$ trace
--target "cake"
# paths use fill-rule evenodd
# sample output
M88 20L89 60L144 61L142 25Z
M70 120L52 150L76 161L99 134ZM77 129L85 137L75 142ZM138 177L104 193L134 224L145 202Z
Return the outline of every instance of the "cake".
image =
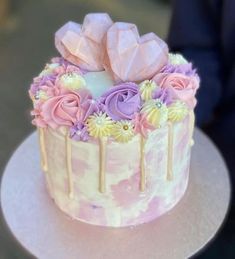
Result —
M148 222L162 215L174 207L183 196L187 188L189 175L191 147L193 142L195 96L200 80L192 64L178 53L169 53L167 44L154 33L150 33L140 36L136 25L122 22L113 22L109 15L104 13L92 13L86 15L82 24L68 22L55 33L55 45L60 55L49 62L38 76L34 78L29 90L29 95L33 102L32 121L38 130L41 156L41 166L45 176L48 191L57 206L71 218L94 225L117 227L136 225Z

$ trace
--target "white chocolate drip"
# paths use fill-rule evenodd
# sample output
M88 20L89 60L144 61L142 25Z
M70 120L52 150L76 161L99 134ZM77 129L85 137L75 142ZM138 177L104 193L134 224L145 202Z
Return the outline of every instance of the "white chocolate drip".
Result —
M195 117L194 112L193 110L189 112L189 140L190 146L193 146L194 144L193 135L195 123Z
M140 163L141 167L140 174L141 172L140 179L140 191L143 192L145 191L146 183L146 179L145 164L144 149L145 145L145 141L144 137L141 136L140 139L140 145L141 159Z
M173 124L172 122L168 122L168 148L167 165L167 180L169 181L173 180Z
M106 154L106 150L107 138L105 137L101 137L103 138L99 138L99 145L100 153L99 170L99 191L102 193L104 193L106 189L106 185L105 168Z
M39 141L40 145L41 161L41 167L44 172L48 172L48 167L47 156L45 142L45 135L44 130L43 128L39 128Z
M72 173L73 175L72 168L72 148L70 136L68 130L68 133L66 135L66 142L65 140L66 146L66 156L67 172L68 179L69 193L69 198L72 199L74 198L73 182L73 178Z

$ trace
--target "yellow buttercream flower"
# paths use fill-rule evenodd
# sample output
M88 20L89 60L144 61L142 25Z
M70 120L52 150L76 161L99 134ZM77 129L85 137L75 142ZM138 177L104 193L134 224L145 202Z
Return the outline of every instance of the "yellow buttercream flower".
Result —
M52 74L53 70L57 67L61 65L58 63L53 63L51 64L47 64L40 74L39 73L39 77L48 75Z
M108 117L106 113L105 113L99 112L101 113L96 113L93 115L89 116L86 122L87 128L88 131L90 136L97 138L106 137L106 136L110 136L113 128L113 122L110 117Z
M143 81L143 82L139 84L141 96L141 98L145 101L152 99L152 95L153 91L157 88L157 86L155 82L150 80L147 80Z
M60 77L59 82L60 85L65 88L71 90L77 90L86 86L86 82L84 78L80 75L76 73L72 72L71 72L64 74Z
M134 135L134 126L131 121L125 120L120 120L122 121L117 121L114 125L112 131L112 135L116 141L123 143L125 143L132 139Z
M174 122L178 122L184 119L187 115L189 111L188 112L188 108L185 103L179 100L177 100L168 107L168 120Z
M33 103L37 103L40 99L40 101L45 101L49 98L46 92L42 90L38 90L35 95L30 94L31 100L32 98Z
M174 53L176 54L172 53L169 53L169 62L173 65L177 65L186 64L189 62L180 54Z
M166 105L159 99L153 99L145 102L141 110L141 113L145 114L146 118L150 124L151 124L156 127L160 127L167 121L168 117L168 109Z
M49 98L46 93L45 91L41 90L39 90L36 94L36 99L44 100L44 101L48 99Z

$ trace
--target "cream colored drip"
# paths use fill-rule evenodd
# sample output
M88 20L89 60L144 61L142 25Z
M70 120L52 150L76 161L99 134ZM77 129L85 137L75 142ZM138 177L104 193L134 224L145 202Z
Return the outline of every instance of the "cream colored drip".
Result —
M169 181L173 180L173 132L174 134L173 129L173 124L172 122L168 122L168 148L167 165L167 180Z
M44 172L48 172L48 165L46 149L45 142L45 135L44 128L40 128L38 129L39 131L39 141L40 145L41 161L41 167Z
M66 156L67 172L68 179L69 193L69 198L72 199L74 198L73 178L72 173L73 175L72 168L72 146L70 136L68 131L66 135L66 139L65 144L66 142Z
M100 153L99 170L99 190L102 194L103 193L106 191L106 177L105 172L106 150L107 139L106 137L103 137L99 138L99 145Z
M141 135L140 143L140 147L141 159L140 164L141 162L140 181L140 191L143 192L145 191L146 184L146 180L145 163L145 156L144 152L145 144L146 140Z
M189 140L190 146L193 146L194 144L193 135L195 123L195 117L194 112L192 109L189 113Z

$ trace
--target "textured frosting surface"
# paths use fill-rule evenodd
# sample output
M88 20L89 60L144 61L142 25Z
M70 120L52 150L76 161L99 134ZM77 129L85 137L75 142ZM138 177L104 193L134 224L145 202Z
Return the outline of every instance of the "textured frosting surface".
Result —
M48 169L46 173L47 184L50 194L60 209L72 217L91 224L117 227L130 225L134 225L147 222L161 215L172 208L182 197L187 187L190 159L190 150L191 130L188 116L181 122L174 124L173 129L173 180L167 180L168 127L166 126L151 132L146 140L144 154L146 177L146 188L144 192L140 192L140 156L141 152L140 147L140 134L136 135L132 140L127 143L121 144L109 139L106 148L105 175L106 173L106 191L102 193L98 191L99 181L99 169L100 159L98 142L94 140L87 142L80 142L72 141L71 159L72 171L73 198L69 198L69 182L66 163L66 146L65 135L60 131L56 131L49 128L45 131L45 142L48 164Z
M41 166L46 175L49 190L57 205L71 217L91 224L116 227L140 224L158 217L173 207L181 198L187 186L194 121L194 108L196 104L196 94L200 80L193 65L180 54L169 53L167 44L154 33L148 33L140 36L136 24L121 22L115 22L105 13L90 13L85 16L82 24L68 22L55 33L55 45L61 56L52 59L38 76L34 78L28 93L33 103L32 122L38 128L41 154Z

